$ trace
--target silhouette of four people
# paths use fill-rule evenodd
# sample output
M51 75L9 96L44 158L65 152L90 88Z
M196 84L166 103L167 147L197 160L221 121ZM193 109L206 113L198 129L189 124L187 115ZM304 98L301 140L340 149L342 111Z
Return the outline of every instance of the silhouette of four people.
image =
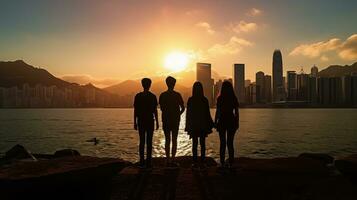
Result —
M214 127L218 131L220 140L220 162L222 167L232 167L234 159L234 147L233 143L235 134L239 127L239 102L234 92L232 84L228 81L224 81L222 85L221 91L217 101L216 107L215 120L213 121L210 113L209 100L205 97L202 84L199 82L194 82L192 90L192 96L188 98L187 105L185 130L192 141L193 168L198 166L198 159L197 150L199 141L201 148L201 154L200 161L204 167L206 147L205 141L207 136L211 133ZM156 96L149 91L152 81L148 78L143 78L141 82L144 90L136 95L134 101L134 129L138 130L140 139L139 148L139 158L140 156L139 166L144 167L151 168L152 152L152 141L155 123L156 125L156 131L159 127L157 108L158 104ZM165 147L166 161L167 165L172 165L177 166L175 159L177 148L177 140L181 116L185 109L184 101L180 93L176 92L174 89L176 82L175 78L170 76L166 78L167 91L160 94L159 103L162 114L162 127L165 137ZM229 162L225 163L225 156L226 148L228 148ZM146 142L147 155L146 162L144 152ZM170 150L171 140L172 142L171 155Z

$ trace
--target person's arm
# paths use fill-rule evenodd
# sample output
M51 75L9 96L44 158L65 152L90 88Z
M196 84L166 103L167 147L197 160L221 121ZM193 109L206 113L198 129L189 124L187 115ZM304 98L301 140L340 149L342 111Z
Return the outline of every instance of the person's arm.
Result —
M188 131L190 129L189 125L190 127L191 118L190 120L191 116L190 99L188 99L187 104L186 116L185 125L185 131Z
M180 110L181 108L180 113L181 114L185 111L185 107L184 102L182 98L181 94L179 94L180 102Z
M137 130L137 116L138 118L137 113L137 96L135 96L134 101L134 129Z
M156 130L160 129L159 128L158 114L157 109L157 101L155 96L155 102L154 115L156 123Z
M216 110L214 123L217 128L217 124L219 120L221 113L221 106L218 100L217 99Z

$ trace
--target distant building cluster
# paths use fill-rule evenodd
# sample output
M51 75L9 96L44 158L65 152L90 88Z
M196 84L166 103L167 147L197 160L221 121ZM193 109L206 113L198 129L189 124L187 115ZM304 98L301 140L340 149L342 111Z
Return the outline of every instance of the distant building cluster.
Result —
M249 80L245 80L245 64L233 64L233 79L226 79L233 84L235 92L239 100L242 105L276 105L330 107L344 107L357 106L357 74L352 74L341 77L319 77L317 67L313 66L309 75L302 70L298 73L295 71L287 71L286 77L283 76L283 60L280 50L275 50L273 54L272 65L272 76L260 71L256 73L255 82ZM207 63L197 63L197 80L203 84L205 94L209 101L212 107L220 93L220 89L224 80L219 80L215 82L211 77L211 64Z
M41 108L45 107L49 108L54 107L99 107L114 106L117 100L111 95L102 94L98 92L96 88L91 85L81 86L66 87L60 88L56 86L46 86L39 84L32 87L26 83L21 87L15 86L8 88L0 87L0 107L5 108Z

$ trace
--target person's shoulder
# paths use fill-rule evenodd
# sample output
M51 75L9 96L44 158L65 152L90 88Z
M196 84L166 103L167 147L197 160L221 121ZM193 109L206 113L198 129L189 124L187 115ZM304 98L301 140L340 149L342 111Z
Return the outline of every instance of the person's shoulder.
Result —
M136 98L140 98L142 96L143 92L140 92L136 94L135 97Z

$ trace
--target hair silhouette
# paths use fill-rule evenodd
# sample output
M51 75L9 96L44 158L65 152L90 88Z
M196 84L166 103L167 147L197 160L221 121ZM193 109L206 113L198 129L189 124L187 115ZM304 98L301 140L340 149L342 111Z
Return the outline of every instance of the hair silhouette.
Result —
M220 96L225 99L231 99L235 101L237 100L237 98L234 92L233 86L232 86L231 82L227 81L224 81L222 85L221 92L220 91Z
M151 83L151 79L147 78L143 78L141 81L142 87L146 90L148 90L150 88L152 81Z
M201 83L197 81L197 82L194 83L192 91L192 96L195 97L204 97L204 92L203 87Z
M166 83L169 89L173 89L174 88L176 83L176 79L173 77L172 76L168 76L166 79Z

